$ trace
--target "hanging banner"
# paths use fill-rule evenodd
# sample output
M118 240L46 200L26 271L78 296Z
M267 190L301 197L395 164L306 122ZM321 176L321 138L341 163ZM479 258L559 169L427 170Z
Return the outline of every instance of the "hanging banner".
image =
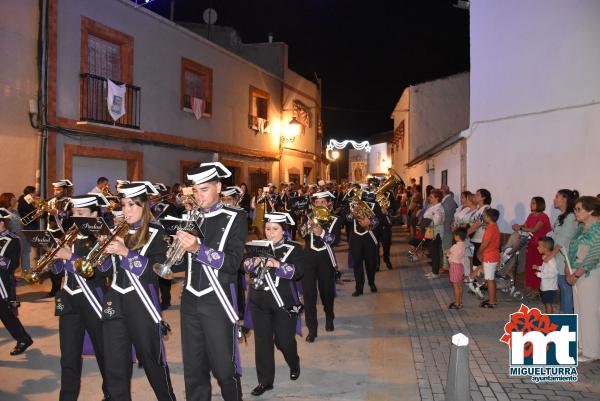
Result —
M126 114L125 105L125 101L126 85L124 84L119 85L108 79L107 82L108 86L108 90L107 103L109 113L114 121L117 121L121 117Z

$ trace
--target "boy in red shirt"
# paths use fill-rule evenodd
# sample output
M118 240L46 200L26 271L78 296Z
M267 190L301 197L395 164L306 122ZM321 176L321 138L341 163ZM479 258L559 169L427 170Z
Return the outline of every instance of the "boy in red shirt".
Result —
M471 274L472 278L476 277L480 270L483 269L488 291L488 300L483 301L480 306L484 308L494 308L497 306L496 295L495 274L500 258L500 232L497 223L500 214L498 210L490 208L484 212L484 220L487 225L477 257L483 262L483 266L476 270Z

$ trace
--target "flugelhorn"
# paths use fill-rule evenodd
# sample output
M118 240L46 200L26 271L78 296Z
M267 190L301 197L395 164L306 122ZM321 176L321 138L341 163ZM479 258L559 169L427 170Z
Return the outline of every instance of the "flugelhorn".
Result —
M162 263L155 263L153 266L153 271L162 278L169 280L173 279L173 275L172 266L181 262L182 259L186 252L177 236L175 236L166 251L166 260ZM190 213L190 218L186 224L187 227L182 230L187 232L186 228L190 228L191 225L199 220L198 226L201 226L204 219L204 212L199 206L194 197L190 196L187 200L194 208Z
M94 268L101 266L109 254L105 252L107 245L118 237L124 238L127 234L130 228L129 224L124 221L115 227L111 235L102 241L98 241L96 244L84 259L80 259L76 260L74 266L77 272L83 277L88 278L92 277L94 273Z
M38 260L37 267L34 269L30 269L23 277L29 284L37 284L41 283L41 275L46 272L49 271L55 259L54 258L58 251L65 246L70 247L75 241L79 232L77 226L73 225L58 242L57 246L50 249Z

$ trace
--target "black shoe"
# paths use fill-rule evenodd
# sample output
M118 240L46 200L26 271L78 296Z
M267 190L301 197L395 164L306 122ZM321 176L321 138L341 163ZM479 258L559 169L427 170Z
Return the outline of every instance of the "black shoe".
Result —
M30 339L26 342L17 342L16 346L13 349L10 353L11 356L15 356L21 354L26 351L27 348L30 347L33 343L33 341L34 340Z
M47 298L51 298L55 297L55 296L57 292L58 291L53 290L51 291L49 293L48 292L46 296Z
M255 396L259 396L263 394L265 392L273 389L273 385L268 385L258 384L251 392L252 395Z
M361 296L364 293L361 291L356 291L352 293L352 296L355 297Z
M295 369L290 369L290 380L296 380L299 378L300 374L300 366L299 366Z
M305 339L307 343L312 343L314 342L316 337L317 337L316 335L308 334Z
M370 285L370 289L372 293L377 293L378 291L377 287L373 284L374 285Z
M393 268L391 263L388 259L388 261L385 261L385 263L387 267L389 270L393 270Z
M331 332L334 331L334 324L332 320L330 321L326 321L326 323L325 328L327 332Z

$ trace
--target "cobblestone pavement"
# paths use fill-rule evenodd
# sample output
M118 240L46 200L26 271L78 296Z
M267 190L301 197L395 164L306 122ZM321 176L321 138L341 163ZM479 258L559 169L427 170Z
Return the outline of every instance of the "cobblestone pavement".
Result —
M452 335L461 332L470 338L470 358L471 382L470 387L472 400L600 400L600 362L580 364L578 368L579 381L575 383L533 383L529 378L513 377L508 376L508 347L499 341L504 326L510 315L518 310L520 303L503 294L498 295L498 309L486 309L478 307L480 300L465 290L463 297L464 308L460 310L448 310L447 306L453 301L453 295L447 275L442 275L439 279L425 280L422 275L431 269L426 261L408 262L404 255L395 255L402 265L400 276L400 290L404 295L406 317L409 329L413 356L422 400L444 400L444 395L450 350L449 341ZM525 300L526 306L542 308L541 302ZM405 254L406 244L399 244L393 249ZM394 235L402 242L406 235Z
M508 348L498 341L508 316L519 308L519 304L503 296L499 298L499 308L492 310L481 309L475 296L464 295L465 308L459 311L448 311L452 295L447 276L434 280L425 280L422 275L428 271L427 263L422 261L409 263L405 256L408 249L404 232L395 226L392 254L393 271L383 269L376 277L379 293L373 295L367 290L364 296L356 298L350 296L354 288L352 271L347 269L347 245L344 241L335 251L344 274L336 302L336 330L332 333L323 332L324 321L320 309L320 331L316 342L310 345L297 336L302 368L301 379L295 382L289 380L289 372L280 354L276 352L276 370L275 389L264 394L259 400L353 401L358 400L380 401L444 400L451 336L459 331L470 337L471 399L476 400L600 400L600 362L579 365L579 383L565 384L534 384L528 378L508 378ZM0 401L33 401L58 399L60 379L57 318L53 316L53 301L41 297L48 291L48 282L41 287L23 286L18 289L24 305L20 308L22 321L35 339L34 346L23 355L16 357L7 356L14 343L0 327ZM175 330L165 344L174 388L178 400L184 400L178 306L181 283L179 279L173 286L173 307L165 312L165 318ZM87 356L84 361L80 401L100 400L100 379L95 360ZM248 343L240 346L244 374L242 383L245 400L255 399L249 393L256 384L253 340L250 336ZM133 400L150 400L155 399L142 370L135 368L131 387ZM213 399L221 400L217 384L213 380Z

